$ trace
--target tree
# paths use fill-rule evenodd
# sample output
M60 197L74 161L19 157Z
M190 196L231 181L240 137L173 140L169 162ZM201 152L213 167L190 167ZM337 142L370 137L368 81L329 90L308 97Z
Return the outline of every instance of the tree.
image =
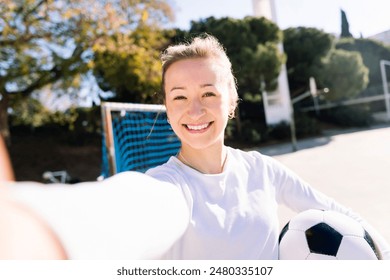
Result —
M136 0L101 0L97 1L89 0L80 1L72 0L57 1L53 0L3 0L0 4L0 100L0 132L5 138L9 138L8 117L7 111L9 100L9 95L14 94L26 96L48 85L59 88L80 87L83 75L89 72L93 65L92 60L94 47L109 44L114 36L128 36L140 25L156 26L160 23L166 23L172 16L170 7L165 0L152 0L148 1Z
M325 95L325 99L334 101L351 98L358 94L367 87L368 81L368 68L364 66L360 53L349 51L333 49L326 60L320 78L321 83L325 85L330 91Z
M160 88L161 80L161 65L159 57L160 52L167 43L168 39L161 30L155 29L148 26L140 26L128 36L112 36L109 41L109 44L99 44L94 47L93 71L100 87L104 90L109 90L115 93L113 100L124 102L149 103L154 103L159 99L156 95Z
M260 93L260 79L263 77L267 90L273 90L276 86L276 80L280 71L281 67L285 60L284 56L277 47L282 38L282 34L277 25L265 18L247 17L241 20L227 17L218 19L210 17L199 21L191 23L191 27L189 31L190 35L206 32L211 34L218 38L225 48L230 59L239 85L240 92Z
M363 39L343 38L336 43L336 48L349 51L355 51L360 53L362 57L364 65L369 69L369 83L366 91L372 91L372 94L378 94L378 91L382 93L382 79L379 64L380 66L380 60L390 60L390 46L389 46L377 41L369 39ZM371 93L365 92L366 97Z
M342 9L340 10L341 14L341 37L347 37L345 38L352 37L353 37L349 30L349 25L346 14Z
M64 112L58 111L52 111L47 108L40 102L32 97L27 98L20 96L13 96L10 100L11 105L12 109L11 118L11 122L13 125L30 127L32 129L46 125L54 123L58 125L65 126L72 126L74 121L77 119L77 113L75 108L70 108Z
M296 28L289 28L284 31L284 50L287 55L287 64L286 64L288 76L290 91L292 97L299 95L306 91L308 88L308 82L310 77L317 77L321 71L323 65L323 61L333 46L333 39L331 35L315 28L298 27Z

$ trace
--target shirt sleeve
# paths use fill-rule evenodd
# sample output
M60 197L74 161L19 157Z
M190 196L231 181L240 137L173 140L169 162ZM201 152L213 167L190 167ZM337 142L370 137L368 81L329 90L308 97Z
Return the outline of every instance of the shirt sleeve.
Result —
M50 186L33 182L17 182L7 185L8 198L21 204L41 219L57 236L70 259L87 260L99 259L103 260L136 259L158 259L166 253L177 240L181 238L189 223L189 214L187 205L180 191L175 186L154 179L139 172L129 171L119 173L100 182L83 182L71 186L63 184L50 184Z
M390 247L388 243L382 235L378 231L359 215L350 209L334 200L334 199L320 192L311 186L292 171L274 159L267 157L269 164L267 167L271 179L276 190L275 190L277 202L285 205L292 210L298 213L310 209L316 209L337 211L350 217L362 224L362 225L372 237L378 247L383 259L390 259Z

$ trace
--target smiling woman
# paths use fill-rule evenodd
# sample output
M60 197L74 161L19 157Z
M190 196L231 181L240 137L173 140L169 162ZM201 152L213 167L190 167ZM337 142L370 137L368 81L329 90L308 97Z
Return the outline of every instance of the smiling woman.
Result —
M224 145L224 132L229 118L233 117L237 105L238 97L235 79L232 74L230 61L225 54L222 46L212 36L202 38L195 38L190 51L183 46L177 47L171 53L169 48L162 56L163 66L163 93L168 116L171 126L181 141L182 147L178 157L186 164L197 170L207 173L221 173L227 154ZM203 153L203 161L196 161L197 157L193 156L198 153Z
M216 38L207 35L194 38L191 42L168 47L162 55L163 69L163 90L168 117L172 128L182 143L179 153L169 159L167 163L148 170L147 174L162 181L169 182L177 186L185 196L190 213L190 222L184 234L171 248L164 257L170 259L278 259L278 237L279 233L278 204L284 204L291 209L299 212L309 209L334 210L345 214L365 225L380 247L383 255L390 257L389 246L379 234L356 214L313 188L295 174L273 159L254 151L247 152L225 146L224 141L224 132L228 121L234 114L238 99L236 86L230 62L223 48Z
M219 152L224 140L224 130L227 124L229 112L229 97L226 83L217 71L218 67L214 67L212 59L189 59L177 62L170 67L166 73L166 82L167 95L165 103L171 126L177 135L181 140L182 146L180 154L184 157L191 157L196 152L203 151L209 153L210 157L216 156L209 151L214 151ZM215 162L216 166L211 166L212 162L210 158L210 167L203 162L202 164L193 162L197 169L221 171L219 162ZM226 152L221 159L223 162Z

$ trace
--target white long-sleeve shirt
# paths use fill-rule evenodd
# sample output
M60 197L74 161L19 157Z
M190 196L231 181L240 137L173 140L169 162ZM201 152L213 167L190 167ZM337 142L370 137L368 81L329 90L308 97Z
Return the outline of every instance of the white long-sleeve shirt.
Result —
M157 180L138 172L122 172L100 182L86 182L73 185L55 184L45 185L32 182L19 182L6 184L6 193L0 193L1 197L20 203L33 214L38 216L56 235L69 259L86 260L139 259L160 259L167 249L171 247L172 243L181 236L186 229L189 216L185 200L180 191L174 186ZM15 259L20 256L14 255Z
M278 259L278 237L280 232L277 209L279 204L283 204L297 212L312 209L334 210L352 217L362 223L380 248L382 255L388 258L390 253L389 247L386 242L373 228L354 213L325 195L317 191L291 171L270 157L261 154L257 152L246 152L228 147L228 155L222 174L203 174L185 165L175 157L171 157L166 164L148 170L147 174L160 180L172 183L180 187L186 199L190 213L190 223L184 235L172 247L164 257L171 259Z

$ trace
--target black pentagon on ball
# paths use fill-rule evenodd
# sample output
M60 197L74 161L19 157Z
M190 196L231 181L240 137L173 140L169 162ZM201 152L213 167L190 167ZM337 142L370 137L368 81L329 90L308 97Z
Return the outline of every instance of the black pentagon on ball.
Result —
M333 256L336 256L343 237L340 233L326 223L318 223L305 231L305 233L309 248L311 253L321 254Z
M369 245L371 247L375 254L379 261L380 260L382 259L382 257L379 250L376 245L369 233L366 230L364 231L365 235L364 233L364 238Z

